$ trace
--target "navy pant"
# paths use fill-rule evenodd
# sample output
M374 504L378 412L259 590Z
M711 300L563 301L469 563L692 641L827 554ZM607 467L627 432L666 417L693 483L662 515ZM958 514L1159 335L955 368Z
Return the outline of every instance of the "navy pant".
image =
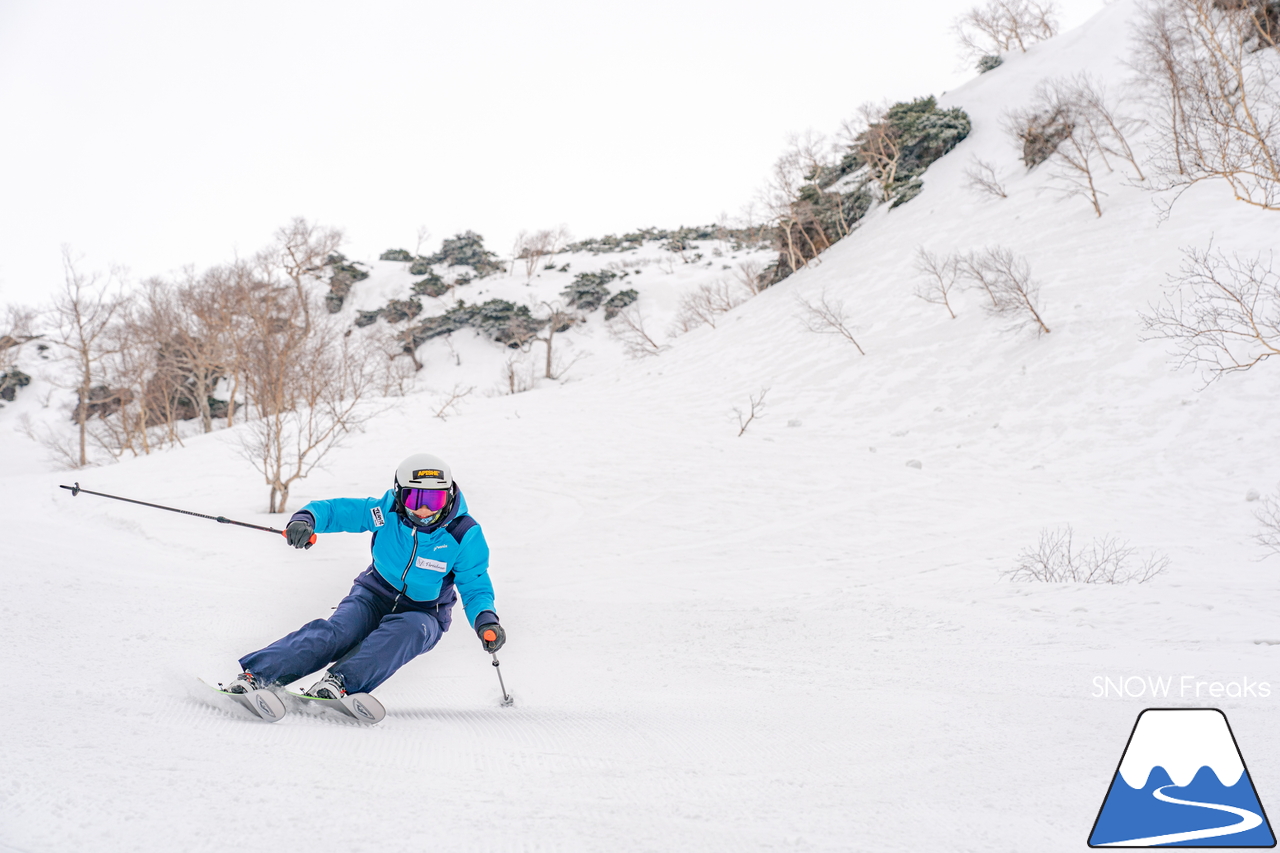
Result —
M264 683L289 683L338 661L329 670L341 676L347 693L368 692L380 685L409 660L432 649L449 625L451 608L455 598L421 609L421 603L410 601L406 611L406 598L399 602L357 582L328 619L317 619L266 647L239 659L240 666Z

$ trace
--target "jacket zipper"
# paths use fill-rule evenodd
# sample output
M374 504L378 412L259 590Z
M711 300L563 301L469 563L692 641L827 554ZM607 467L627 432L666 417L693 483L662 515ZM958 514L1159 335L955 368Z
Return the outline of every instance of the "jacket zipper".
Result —
M410 557L406 565L401 577L402 588L398 593L392 607L391 612L394 613L402 595L407 594L407 575L413 564L416 556L417 544L417 529L412 531L413 543Z

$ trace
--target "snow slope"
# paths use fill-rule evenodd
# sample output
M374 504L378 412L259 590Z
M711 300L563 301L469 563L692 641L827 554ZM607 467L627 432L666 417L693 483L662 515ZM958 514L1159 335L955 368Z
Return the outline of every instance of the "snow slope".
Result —
M1149 195L1111 174L1101 220L1080 200L1054 196L1043 171L1024 174L998 125L1004 109L1022 104L1039 78L1085 69L1118 82L1133 3L1120 0L1089 22L945 96L973 117L974 134L927 173L925 193L899 210L878 212L813 266L647 361L610 363L575 382L469 401L459 417L436 420L431 392L407 396L291 495L291 507L314 498L380 493L400 457L424 448L448 458L493 548L492 574L509 643L499 657L517 706L503 710L487 657L462 625L377 691L391 715L374 730L297 717L266 727L206 704L194 677L227 678L237 657L330 610L366 561L365 537L335 535L300 553L263 534L62 492L64 481L265 524L263 487L236 451L234 430L191 439L183 449L73 474L33 470L5 478L0 500L6 542L0 620L9 683L39 689L48 706L7 703L0 719L0 850L213 851L249 831L263 847L333 838L349 850L843 850L1050 851L1082 849L1138 711L1153 704L1224 707L1265 807L1280 789L1280 738L1272 725L1275 698L1173 695L1097 699L1094 677L1190 675L1203 682L1272 679L1274 566L1260 562L1247 490L1271 491L1280 479L1273 414L1280 376L1271 364L1200 390L1197 377L1172 371L1162 345L1138 342L1138 312L1158 296L1184 245L1254 250L1274 245L1274 217L1232 201L1224 187L1203 186L1160 225ZM1011 333L962 293L955 320L915 297L914 249L966 250L998 242L1026 255L1040 281L1049 336ZM1012 585L999 576L1043 528L1071 523L1082 538L1112 533L1171 557L1169 573L1144 586ZM867 355L799 325L795 297L825 293L848 304ZM978 197L963 186L971 156L1000 163L1010 198ZM733 410L766 387L768 407L740 438Z

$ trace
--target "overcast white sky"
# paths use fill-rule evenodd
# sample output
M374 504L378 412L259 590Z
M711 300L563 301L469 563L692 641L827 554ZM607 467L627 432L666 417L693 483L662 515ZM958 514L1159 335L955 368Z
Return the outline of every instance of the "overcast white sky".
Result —
M200 268L256 249L295 214L346 229L349 256L366 257L392 246L413 249L420 225L431 230L430 249L457 230L477 229L493 250L506 254L517 231L566 224L577 238L655 225L705 224L750 202L791 132L832 131L864 101L938 94L973 75L959 67L949 25L974 0L919 0L910 4L838 0L781 5L762 1L655 0L638 4L488 0L473 3L233 0L203 5L162 0L0 0L0 302L33 302L61 280L59 246L68 243L93 269L124 264L135 279L193 264ZM1074 27L1102 7L1104 0L1061 0L1063 28Z

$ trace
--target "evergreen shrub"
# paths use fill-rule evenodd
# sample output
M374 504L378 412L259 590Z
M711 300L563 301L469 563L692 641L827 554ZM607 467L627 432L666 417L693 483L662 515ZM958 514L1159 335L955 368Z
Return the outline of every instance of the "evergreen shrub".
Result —
M614 294L604 303L605 313L605 319L609 321L625 308L635 302L638 298L638 293L633 289L625 289Z
M609 296L607 284L618 277L617 273L607 270L592 273L580 273L576 275L573 282L562 291L561 295L569 305L583 311L590 312L596 310Z
M326 259L326 264L332 268L329 291L325 298L325 303L329 313L337 313L342 309L345 299L349 294L354 284L369 277L369 273L348 262L344 255L335 252Z
M415 317L422 312L423 305L418 299L411 299L405 300L390 300L382 311L383 318L389 323L397 323L406 321Z
M426 295L432 297L438 297L443 295L450 289L451 285L445 282L440 276L433 272L428 268L428 273L427 277L416 282L414 282L411 289L413 294L418 295Z
M496 272L505 271L505 267L500 263L496 254L484 248L482 236L469 230L443 241L440 251L424 259L431 264L441 264L447 266L470 266L480 278Z
M15 400L18 389L25 387L31 383L31 377L18 369L14 368L0 375L0 399L11 403Z
M405 332L405 349L411 351L427 341L469 327L474 328L486 337L512 347L517 347L533 336L545 325L546 321L535 318L528 307L515 304L505 300L495 299L478 305L468 304L461 300L443 314L427 317Z

